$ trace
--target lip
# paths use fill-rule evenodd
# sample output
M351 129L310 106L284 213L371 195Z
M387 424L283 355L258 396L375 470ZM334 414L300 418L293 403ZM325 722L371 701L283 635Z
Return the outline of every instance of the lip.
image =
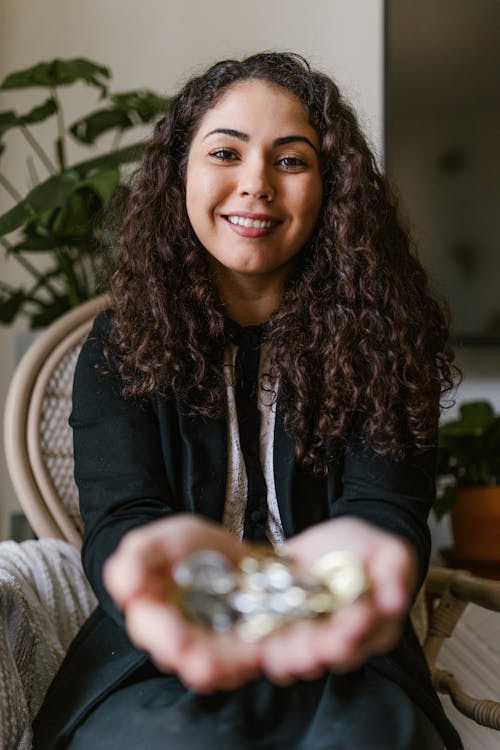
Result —
M226 214L221 215L224 222L232 231L241 237L248 238L263 238L273 233L282 222L283 221L265 214L256 214L248 212L231 212ZM236 224L230 223L228 216L236 216L257 221L272 221L273 225L270 227L247 227Z

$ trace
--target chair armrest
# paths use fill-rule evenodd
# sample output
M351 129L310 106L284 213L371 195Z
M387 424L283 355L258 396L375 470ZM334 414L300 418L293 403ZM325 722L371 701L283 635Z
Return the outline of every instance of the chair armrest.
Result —
M438 656L445 639L450 638L468 604L471 603L496 613L500 613L500 582L477 577L465 571L436 567L430 569L425 583L426 593L430 598L428 631L424 643L424 651L431 671L434 687L438 692L448 694L456 708L463 714L479 724L500 731L500 701L484 699L477 699L465 692L452 673L439 668L437 664Z
M20 750L28 750L31 746L31 723L41 704L46 691L71 641L81 625L97 604L84 575L77 550L67 542L53 539L30 540L20 544L8 541L0 543L0 683L2 687L0 703L0 748L16 747Z
M431 567L426 580L426 589L429 594L440 596L447 591L451 592L454 597L462 601L474 604L500 613L500 582L475 576L466 571L447 568Z

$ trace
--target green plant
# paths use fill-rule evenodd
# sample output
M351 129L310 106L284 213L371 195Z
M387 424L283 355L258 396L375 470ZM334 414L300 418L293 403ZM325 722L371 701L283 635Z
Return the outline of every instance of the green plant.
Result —
M440 518L452 509L457 497L457 489L464 487L497 485L500 481L500 415L496 415L491 404L486 401L462 403L460 410L460 419L442 424L439 431L438 466L438 474L440 489L435 507L436 515Z
M0 322L10 324L20 315L27 317L31 328L47 325L68 309L97 294L102 261L99 241L96 235L96 220L108 206L111 198L120 182L123 165L137 161L145 143L139 142L120 148L120 138L124 132L153 120L168 107L168 100L148 90L140 90L111 94L108 85L111 75L108 68L85 59L71 59L42 63L6 76L0 87L2 92L33 87L47 89L49 97L21 116L12 110L0 112L0 157L6 148L3 138L8 131L16 129L23 135L29 147L27 167L31 188L26 196L22 196L6 175L0 171L0 183L16 203L0 219L0 241L9 256L22 265L32 280L29 285L15 287L0 280ZM80 82L93 86L100 94L100 107L66 127L58 89ZM69 165L67 161L67 136L90 148L102 134L114 133L111 150L106 153ZM32 131L33 126L53 118L55 131L54 156L47 154ZM47 174L43 180L39 176L40 166Z

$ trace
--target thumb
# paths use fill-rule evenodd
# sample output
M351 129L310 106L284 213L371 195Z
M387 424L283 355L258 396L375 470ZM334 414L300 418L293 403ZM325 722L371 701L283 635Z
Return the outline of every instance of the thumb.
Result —
M385 615L400 615L409 607L411 596L417 580L417 556L410 544L403 540L395 540L390 544L386 544L372 560L369 566L369 573L374 587L373 598L376 605Z

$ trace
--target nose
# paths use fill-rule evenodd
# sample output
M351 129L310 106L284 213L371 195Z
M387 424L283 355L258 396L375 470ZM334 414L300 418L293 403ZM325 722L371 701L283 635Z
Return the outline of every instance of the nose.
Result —
M248 196L270 202L273 200L275 192L267 163L264 159L259 157L246 162L243 166L240 179L240 196Z

